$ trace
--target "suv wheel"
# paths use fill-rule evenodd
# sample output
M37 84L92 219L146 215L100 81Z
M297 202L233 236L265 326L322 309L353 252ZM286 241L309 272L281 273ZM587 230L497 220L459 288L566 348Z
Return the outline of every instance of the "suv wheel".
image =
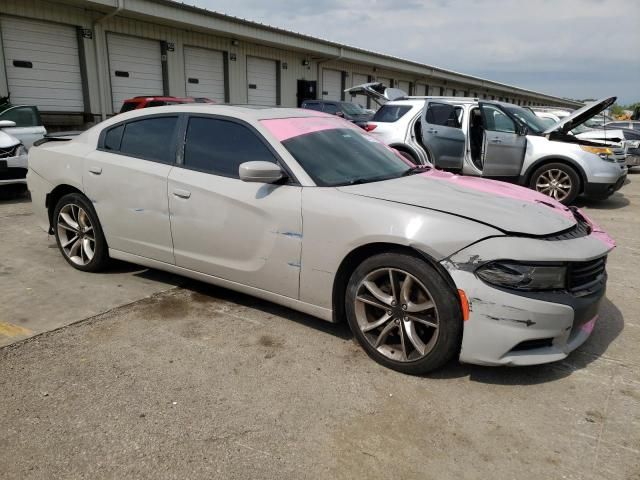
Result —
M373 256L361 263L352 274L346 290L346 315L352 332L368 355L382 365L407 374L422 374L441 367L459 352L462 329L462 322L458 299L435 269L423 261L413 256L399 253L386 253Z
M580 188L580 179L578 173L571 167L562 163L551 163L538 168L531 177L530 188L553 198L566 205L571 204L579 194Z

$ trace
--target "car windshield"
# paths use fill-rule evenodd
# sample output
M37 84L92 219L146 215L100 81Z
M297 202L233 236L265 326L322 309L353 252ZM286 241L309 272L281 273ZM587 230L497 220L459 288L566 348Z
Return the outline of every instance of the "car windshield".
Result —
M361 105L350 103L346 103L342 104L342 110L346 113L350 115L360 115L368 113L360 106Z
M351 128L336 128L316 131L286 139L281 142L289 152L304 169L318 186L331 186L350 185L385 180L401 176L410 170L409 165L387 146L370 137Z
M558 122L552 118L544 117L538 117L539 122L542 123L545 128L548 128L556 124Z
M532 111L513 105L503 105L502 107L509 113L518 119L522 123L528 127L530 133L535 134L540 134L545 131L549 127L546 127L539 117L536 116Z

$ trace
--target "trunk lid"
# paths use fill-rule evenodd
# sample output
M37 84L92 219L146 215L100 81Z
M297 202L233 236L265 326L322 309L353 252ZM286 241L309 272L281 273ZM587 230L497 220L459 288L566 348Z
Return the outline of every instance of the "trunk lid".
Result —
M344 90L344 92L353 96L358 95L365 95L371 98L380 105L382 105L388 101L399 99L409 95L401 89L385 87L381 82L371 82L352 87Z

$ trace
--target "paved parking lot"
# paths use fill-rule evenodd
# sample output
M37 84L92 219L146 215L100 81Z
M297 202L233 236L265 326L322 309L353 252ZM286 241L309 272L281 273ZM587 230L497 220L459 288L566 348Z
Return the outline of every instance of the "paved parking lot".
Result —
M609 291L592 338L564 362L539 367L499 369L452 364L428 377L408 377L380 367L366 357L343 325L330 325L310 317L236 293L125 264L117 264L109 273L94 275L75 271L62 260L53 241L35 227L28 200L0 203L0 345L0 393L0 478L337 478L458 479L495 478L640 479L640 307L637 287L640 283L640 173L630 174L631 183L608 201L583 203L589 214L612 234L619 246L609 258Z

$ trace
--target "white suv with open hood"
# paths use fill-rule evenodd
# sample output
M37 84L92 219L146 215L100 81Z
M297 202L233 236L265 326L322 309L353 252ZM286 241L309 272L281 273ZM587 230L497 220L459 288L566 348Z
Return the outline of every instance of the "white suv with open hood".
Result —
M439 168L467 175L481 176L508 181L529 187L567 204L571 203L580 193L594 197L606 198L622 186L627 174L627 166L617 160L608 147L576 137L568 132L615 103L616 97L606 98L590 104L563 118L551 127L544 126L532 111L509 103L461 97L409 97L402 90L387 88L379 83L370 83L344 90L352 95L366 94L382 105L366 129L388 145L395 148L415 163L430 163Z

